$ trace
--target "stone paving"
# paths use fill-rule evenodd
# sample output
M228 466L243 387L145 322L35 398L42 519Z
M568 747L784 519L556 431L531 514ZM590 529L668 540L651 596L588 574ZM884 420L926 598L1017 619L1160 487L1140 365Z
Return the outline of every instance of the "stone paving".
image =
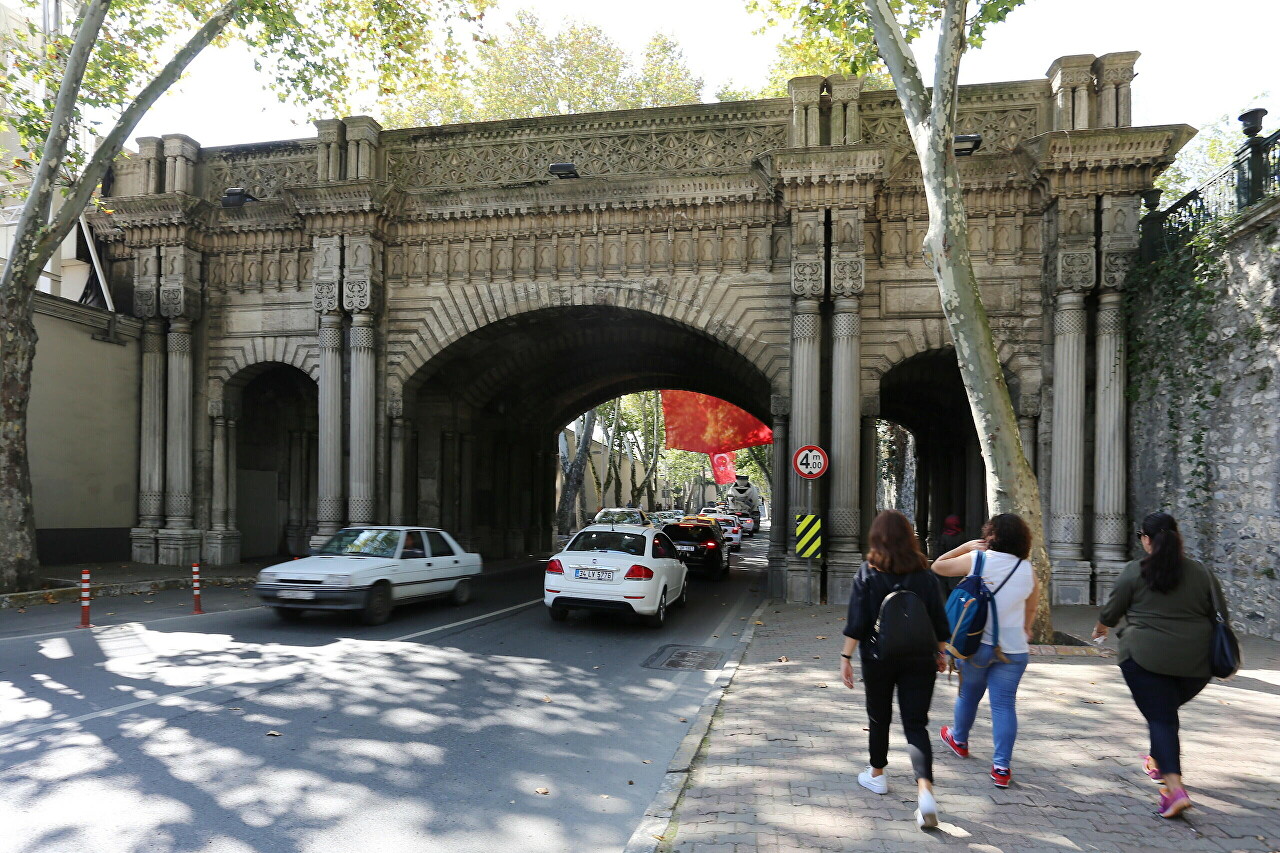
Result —
M958 684L940 675L929 724L935 736L935 782L942 824L935 833L918 831L913 820L915 790L896 713L888 769L891 793L879 797L858 786L855 775L867 765L862 687L849 692L839 681L837 666L844 608L771 605L765 608L746 656L722 702L659 849L676 853L743 853L749 851L913 851L940 848L997 853L1017 851L1280 851L1280 800L1275 783L1280 767L1275 729L1280 717L1280 642L1243 637L1246 668L1231 682L1213 682L1182 713L1184 775L1195 806L1184 819L1166 821L1152 814L1157 791L1139 765L1147 750L1146 730L1111 656L1046 654L1034 657L1019 691L1020 734L1013 762L1014 782L1006 791L989 783L990 723L985 700L970 739L972 758L960 760L936 740L937 727L948 721ZM1097 608L1056 608L1055 627L1080 634L1092 627Z

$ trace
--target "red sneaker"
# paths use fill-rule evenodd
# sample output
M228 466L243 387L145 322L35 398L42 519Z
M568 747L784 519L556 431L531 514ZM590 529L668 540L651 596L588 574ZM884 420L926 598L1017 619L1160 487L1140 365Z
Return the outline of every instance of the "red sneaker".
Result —
M966 744L956 742L952 734L952 729L948 726L943 726L940 731L940 739L958 756L964 758L969 757L969 751Z
M1011 781L1011 771L1007 768L1002 768L993 766L990 776L996 787L1003 788L1008 788Z

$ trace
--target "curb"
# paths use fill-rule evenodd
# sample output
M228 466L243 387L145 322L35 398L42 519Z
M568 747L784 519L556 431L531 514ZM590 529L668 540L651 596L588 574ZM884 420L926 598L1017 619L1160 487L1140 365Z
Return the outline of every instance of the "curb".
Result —
M661 844L671 840L665 837L673 820L675 807L687 784L693 763L709 730L725 691L732 682L753 638L755 623L770 600L765 598L748 618L748 625L703 702L688 732L682 740L668 765L664 780L625 847L623 853L658 853Z
M114 597L128 594L156 592L164 590L191 588L191 578L169 578L163 579L115 583L90 584L91 598ZM72 586L16 593L0 594L0 610L46 604L53 604L79 600L81 584L77 583ZM249 576L229 576L201 578L205 586L228 586L255 580L257 575Z

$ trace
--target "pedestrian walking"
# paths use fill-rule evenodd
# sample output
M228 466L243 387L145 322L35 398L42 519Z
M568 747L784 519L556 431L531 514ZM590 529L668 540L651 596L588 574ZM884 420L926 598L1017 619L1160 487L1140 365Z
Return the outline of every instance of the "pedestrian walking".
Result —
M1144 772L1161 786L1158 814L1166 819L1174 817L1193 806L1184 787L1180 758L1179 708L1202 691L1210 679L1210 655L1216 602L1225 602L1217 578L1200 563L1185 556L1183 542L1174 517L1160 511L1146 516L1137 532L1146 556L1128 563L1118 576L1093 632L1094 638L1102 638L1124 617L1126 625L1119 630L1119 666L1139 711L1149 724L1150 754L1144 758ZM1229 621L1224 603L1221 613Z
M856 576L850 598L841 665L841 680L850 690L855 686L851 656L859 648L869 730L870 765L858 777L859 784L877 794L887 794L889 787L885 772L888 761L889 733L895 689L917 789L918 808L915 814L917 825L924 830L938 826L938 808L933 792L932 753L928 731L928 717L937 673L946 669L942 648L949 635L940 586L930 571L911 523L901 511L886 510L875 517L869 531L867 559Z
M945 577L961 578L974 572L976 552L983 552L983 581L994 594L994 612L988 616L979 650L966 659L956 661L961 681L951 724L940 729L940 738L958 757L969 757L968 737L984 694L989 695L993 734L991 779L997 787L1008 788L1012 778L1012 755L1017 735L1016 693L1029 661L1029 637L1037 603L1038 585L1033 568L1028 560L1031 546L1031 531L1023 519L1014 513L1003 513L990 518L982 529L983 538L967 542L939 557L931 566L934 572Z

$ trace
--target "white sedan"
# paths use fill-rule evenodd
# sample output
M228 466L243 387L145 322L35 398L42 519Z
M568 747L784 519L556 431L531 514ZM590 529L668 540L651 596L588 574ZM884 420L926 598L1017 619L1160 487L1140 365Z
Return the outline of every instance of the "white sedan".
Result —
M740 550L743 539L743 526L741 520L736 516L724 513L717 513L711 516L716 519L723 529L726 541L729 542L731 552Z
M260 573L254 592L284 620L294 620L307 610L340 610L359 611L365 624L378 625L387 621L395 605L437 596L448 596L456 604L465 604L471 597L470 580L482 572L481 555L467 552L447 532L438 529L398 527L363 527L342 529L310 557L270 566Z
M640 616L652 627L660 627L664 622L668 604L683 605L687 603L687 568L677 557L677 550L667 535L653 528L618 524L593 524L578 532L565 548L548 562L544 582L544 602L552 619L558 621L566 619L570 609L598 609L634 613Z

